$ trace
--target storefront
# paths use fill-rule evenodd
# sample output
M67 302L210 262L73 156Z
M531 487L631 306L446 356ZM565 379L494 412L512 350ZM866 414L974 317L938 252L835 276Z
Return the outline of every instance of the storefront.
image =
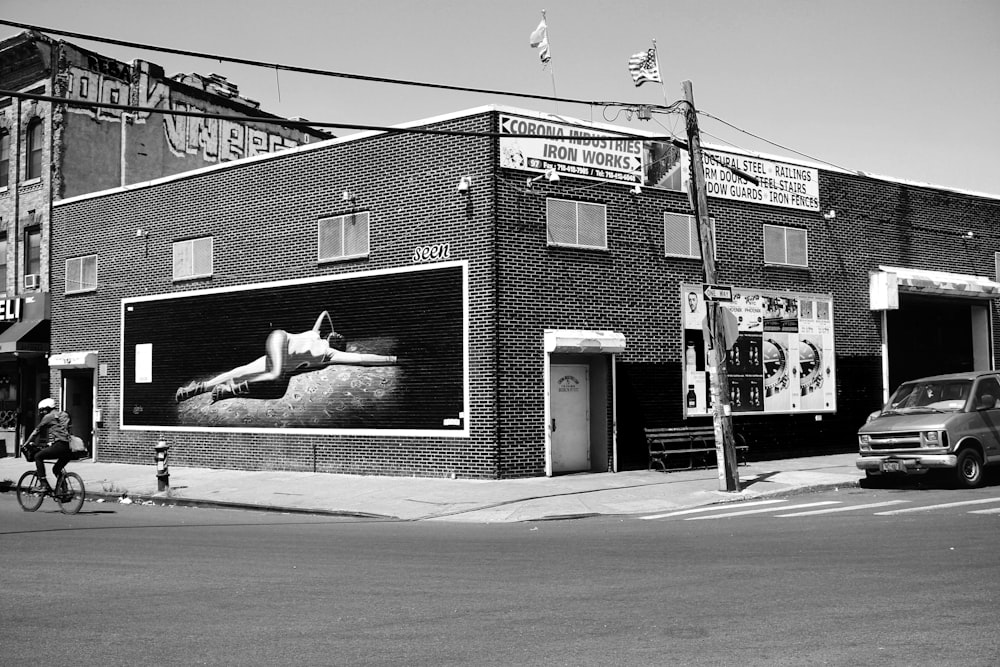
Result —
M50 328L50 301L48 292L22 295L0 300L0 362L0 456L19 456L19 446L37 421L36 408L38 400L48 396L48 370L46 359L49 350Z

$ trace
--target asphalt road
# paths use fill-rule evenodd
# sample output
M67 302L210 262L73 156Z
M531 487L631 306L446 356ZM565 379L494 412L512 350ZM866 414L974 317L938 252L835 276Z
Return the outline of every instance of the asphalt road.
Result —
M1000 663L1000 513L1000 487L968 491L925 489L854 490L795 496L776 504L719 508L685 515L616 517L518 524L410 523L188 508L87 503L79 516L62 516L48 499L37 514L21 512L12 493L0 493L0 629L0 660L5 663L132 665L267 665L293 662L326 665L995 665ZM943 504L941 508L886 514L900 509Z

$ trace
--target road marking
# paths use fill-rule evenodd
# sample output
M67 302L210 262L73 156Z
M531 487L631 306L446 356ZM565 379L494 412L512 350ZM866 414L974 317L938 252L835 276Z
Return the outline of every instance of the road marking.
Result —
M782 518L806 516L860 510L881 507L910 502L905 500L895 500L883 502L832 508L787 514L780 514L775 516Z
M992 498L963 501L926 506L917 507L913 507L883 512L874 513L874 515L879 516L896 515L897 514L955 507L962 506L983 504L1000 502L1000 497L996 498Z
M724 518L760 513L769 512L776 508L768 508L731 512L707 516L702 516L690 517L684 520L698 520ZM795 509L822 506L834 504L839 504L840 501L823 501L811 503L788 506L782 509Z
M990 509L973 510L968 513L977 514L1000 514L1000 508L988 508Z
M650 520L704 512L714 511L729 505L713 505L691 509L680 510L662 514L643 516L638 518L645 520ZM788 501L782 499L776 499L772 500L767 500L737 503L741 507L745 507L774 504L775 503L783 503Z

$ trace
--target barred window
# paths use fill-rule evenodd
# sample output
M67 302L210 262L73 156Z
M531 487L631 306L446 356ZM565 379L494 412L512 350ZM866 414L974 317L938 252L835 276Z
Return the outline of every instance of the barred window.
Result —
M318 261L330 261L368 256L370 250L369 241L369 213L367 211L319 219L318 224Z
M174 242L173 247L173 280L178 281L198 278L211 277L213 273L213 263L214 245L213 236Z
M65 293L69 294L97 290L98 256L95 254L81 257L66 259L66 270Z
M804 267L808 266L807 233L804 229L770 225L763 225L764 263L769 264L799 266Z
M665 255L697 259L702 257L699 235L698 219L692 215L664 212L664 239ZM709 218L709 222L711 238L710 240L713 256L717 256L717 251L715 243L715 218Z
M555 245L602 249L607 249L606 205L551 198L547 198L547 222L548 244Z

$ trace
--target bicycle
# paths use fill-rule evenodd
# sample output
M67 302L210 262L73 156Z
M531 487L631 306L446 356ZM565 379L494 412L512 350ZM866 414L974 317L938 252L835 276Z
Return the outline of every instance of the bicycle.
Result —
M53 498L57 503L61 511L66 514L76 514L81 509L86 496L85 486L82 479L78 474L63 470L58 477L55 487L51 489L45 489L35 470L29 470L22 474L17 485L16 494L18 502L25 511L36 511L42 504L46 496ZM25 445L20 448L29 460L33 459L33 452L42 448Z

